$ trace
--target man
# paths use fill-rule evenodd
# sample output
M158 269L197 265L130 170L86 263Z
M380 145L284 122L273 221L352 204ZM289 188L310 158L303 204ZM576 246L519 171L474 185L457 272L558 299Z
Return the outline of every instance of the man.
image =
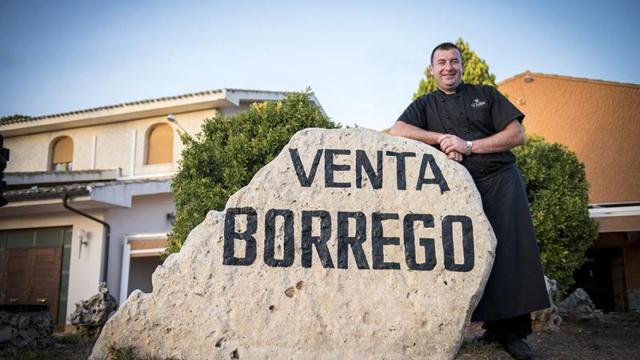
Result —
M482 197L484 211L493 228L497 241L495 261L482 298L472 316L472 321L483 321L485 332L480 341L500 343L515 359L532 359L532 353L525 339L531 332L530 312L550 307L546 289L526 193L521 175L514 163L516 158L509 150L524 143L524 132L521 125L524 115L493 87L466 84L462 81L463 65L460 50L452 43L439 44L432 52L429 70L435 80L438 90L416 99L403 113L389 131L391 135L401 136L424 142L440 149L452 160L458 161L468 169Z

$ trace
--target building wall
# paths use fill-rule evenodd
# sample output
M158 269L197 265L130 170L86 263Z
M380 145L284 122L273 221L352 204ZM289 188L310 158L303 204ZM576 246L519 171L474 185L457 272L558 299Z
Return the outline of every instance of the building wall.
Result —
M0 218L0 230L24 229L72 226L72 242L69 272L69 283L67 309L67 316L75 310L75 303L84 300L97 293L100 279L101 269L103 238L103 226L99 223L64 210L63 212L12 218L8 217ZM80 247L80 230L84 230L88 244ZM104 215L100 212L88 212L94 217L102 219Z
M506 80L500 84L499 88L526 116L524 124L527 135L534 134L543 136L547 141L561 143L569 147L585 165L587 177L590 184L589 203L602 203L640 201L640 177L634 175L640 173L640 125L638 118L640 111L640 86L582 79L573 79L560 76L529 73Z
M110 292L117 299L119 299L122 264L122 255L125 236L129 235L149 233L168 233L171 229L171 224L167 218L167 213L175 213L174 193L165 193L165 194L138 196L133 198L131 208L110 209L106 214L105 219L111 225L112 230L109 254L109 274L108 287Z
M145 155L146 136L150 128L158 123L169 124L164 116L100 125L34 134L9 137L4 138L4 146L11 150L11 158L7 166L6 172L50 171L50 153L52 142L62 136L68 136L72 138L74 146L73 163L73 170L103 169L122 168L122 176L129 176L171 172L177 169L177 164L183 147L177 132L174 132L173 163L167 164L144 165ZM199 132L203 120L217 115L216 109L206 110L175 114L179 123L192 136ZM93 148L94 137L96 137L95 167L92 167L94 153ZM135 154L133 173L131 168L134 144L135 137Z

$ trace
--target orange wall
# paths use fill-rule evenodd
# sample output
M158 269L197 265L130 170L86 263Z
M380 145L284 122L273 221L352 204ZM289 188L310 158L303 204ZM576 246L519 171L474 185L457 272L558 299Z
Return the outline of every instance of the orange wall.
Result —
M561 143L568 146L586 166L587 177L590 184L590 203L640 201L640 86L532 73L526 73L501 82L498 89L509 98L526 116L524 123L526 133L541 135L548 141ZM534 81L524 82L525 76L529 76Z

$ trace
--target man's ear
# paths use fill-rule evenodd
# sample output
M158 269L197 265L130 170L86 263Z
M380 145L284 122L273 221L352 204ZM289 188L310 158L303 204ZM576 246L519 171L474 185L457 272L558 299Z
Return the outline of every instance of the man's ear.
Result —
M433 72L433 68L432 64L430 64L427 69L430 75L431 74L433 76L434 76Z

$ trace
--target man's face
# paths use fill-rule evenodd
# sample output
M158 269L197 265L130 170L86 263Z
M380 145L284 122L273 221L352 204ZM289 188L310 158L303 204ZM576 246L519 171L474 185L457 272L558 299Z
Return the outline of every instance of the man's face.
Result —
M440 89L446 93L454 93L456 88L461 82L463 69L461 55L457 49L443 50L439 49L435 51L432 64L430 66L430 72L434 78L439 89Z

